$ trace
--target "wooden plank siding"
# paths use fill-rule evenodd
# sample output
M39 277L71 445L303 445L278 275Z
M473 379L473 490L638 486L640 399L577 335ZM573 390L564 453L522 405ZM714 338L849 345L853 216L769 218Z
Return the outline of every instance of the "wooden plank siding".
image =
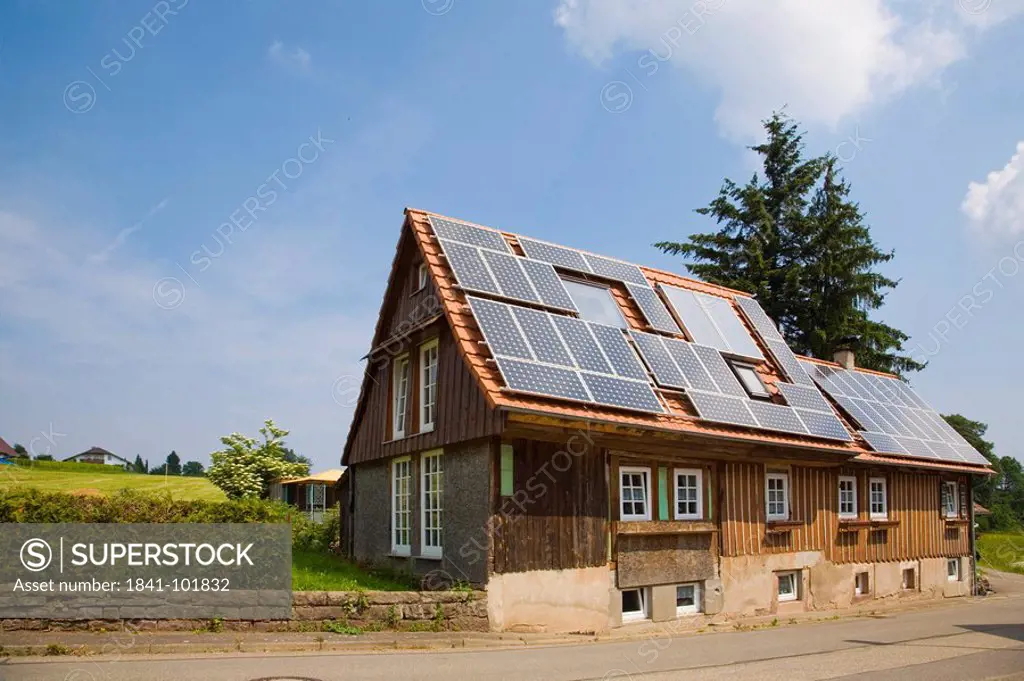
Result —
M605 480L605 458L603 450L590 449L577 456L568 453L564 444L531 440L505 442L513 446L513 496L499 497L493 520L493 572L500 573L591 567L606 564L607 554L605 530L608 490Z
M837 563L879 562L969 555L969 527L961 523L947 523L940 510L940 483L945 480L957 480L961 491L966 490L967 477L917 472L872 469L861 467L830 468L790 467L790 523L773 524L766 522L765 499L765 470L777 468L771 464L727 462L720 466L722 556L735 556L810 551L822 551L827 559ZM853 475L857 478L858 520L855 524L841 523L838 513L838 475ZM887 480L888 522L871 523L869 517L868 486L870 477L883 477ZM961 516L966 517L965 494L960 495Z
M396 280L382 309L388 317L382 325L383 333L378 342L380 350L367 367L369 373L368 390L351 444L347 464L353 464L417 452L498 434L502 426L502 415L487 404L484 393L461 355L446 319L442 317L426 328L416 328L441 310L430 282L424 290L417 290L419 254L411 248L415 245L402 239L407 248L400 254ZM432 432L419 434L419 390L420 384L419 345L433 338L438 338L437 407L436 425ZM409 392L407 402L406 438L392 439L392 375L393 359L405 353L409 356Z

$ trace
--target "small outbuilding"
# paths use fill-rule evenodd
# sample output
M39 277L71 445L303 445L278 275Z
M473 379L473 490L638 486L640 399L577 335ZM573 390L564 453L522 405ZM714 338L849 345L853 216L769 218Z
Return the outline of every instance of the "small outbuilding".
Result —
M308 515L314 522L322 522L326 510L337 505L338 501L337 485L344 474L344 469L332 469L298 478L284 478L270 484L270 498L294 506Z

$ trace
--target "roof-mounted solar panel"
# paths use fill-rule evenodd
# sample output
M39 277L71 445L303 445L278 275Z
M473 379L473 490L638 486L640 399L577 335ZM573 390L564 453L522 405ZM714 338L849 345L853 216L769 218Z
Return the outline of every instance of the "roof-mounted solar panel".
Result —
M648 324L657 331L673 334L681 333L678 325L656 291L652 287L627 282L626 286L632 298L636 302Z
M727 299L712 296L689 290L666 285L659 285L683 325L688 336L696 343L713 347L725 353L758 360L763 359L763 354Z
M429 216L428 220L437 238L449 240L511 254L511 249L503 237L499 232L435 216Z

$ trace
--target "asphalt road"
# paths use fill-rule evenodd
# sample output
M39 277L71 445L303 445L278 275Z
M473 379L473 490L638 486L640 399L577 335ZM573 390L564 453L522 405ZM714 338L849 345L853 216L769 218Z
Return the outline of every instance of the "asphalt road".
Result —
M970 601L960 600L935 608L878 618L795 625L748 632L729 632L673 637L666 631L640 640L514 650L272 656L260 655L102 659L13 659L0 663L0 680L9 681L243 681L280 677L287 679L427 681L461 679L496 681L669 680L745 679L799 681L806 679L911 680L945 681L1012 677L1024 679L1024 599L1017 597Z

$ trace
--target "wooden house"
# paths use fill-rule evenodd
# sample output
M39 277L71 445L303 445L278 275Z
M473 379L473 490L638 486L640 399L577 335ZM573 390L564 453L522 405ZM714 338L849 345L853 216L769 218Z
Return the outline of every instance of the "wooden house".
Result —
M987 463L902 380L857 368L849 350L834 361L795 357L755 300L737 291L409 208L405 217L342 462L349 467L342 493L342 548L356 560L385 563L424 574L428 583L468 582L485 587L492 628L558 631L600 630L634 621L831 609L877 598L966 596L973 589L971 476L990 474Z

